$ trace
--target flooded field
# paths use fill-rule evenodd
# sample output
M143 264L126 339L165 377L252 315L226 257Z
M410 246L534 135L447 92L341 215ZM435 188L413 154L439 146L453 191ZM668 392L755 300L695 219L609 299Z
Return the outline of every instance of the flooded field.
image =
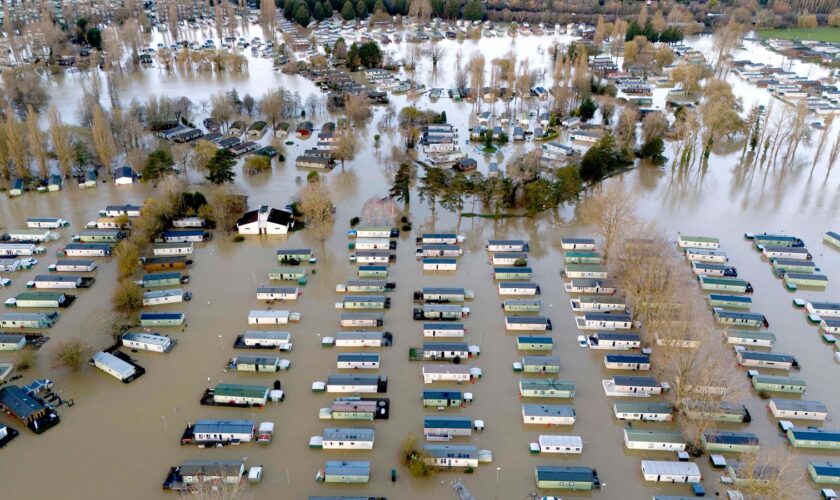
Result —
M337 196L336 230L322 243L305 231L286 237L251 237L239 244L219 232L211 243L197 245L190 283L193 301L157 309L186 312L187 327L161 330L179 341L168 355L142 352L133 355L148 373L127 386L86 365L77 375L49 369L49 342L22 381L49 376L76 406L59 408L62 424L37 437L27 430L0 453L0 481L6 498L168 498L160 489L169 467L188 459L242 459L265 468L263 482L253 488L256 498L305 498L309 495L371 495L392 499L457 498L449 482L459 478L478 499L521 499L535 492L534 467L541 464L592 466L598 470L603 487L591 493L562 493L563 498L579 496L610 499L646 499L652 494L689 494L687 486L644 483L639 466L641 458L672 459L671 453L628 452L622 444L622 424L612 416L612 399L605 396L600 381L611 376L603 365L603 352L579 349L572 310L562 286L560 236L591 235L591 230L576 223L573 206L532 219L465 219L460 223L440 208L433 214L412 195L413 232L401 235L389 281L397 281L383 329L394 334L394 346L383 348L380 373L389 378L390 420L375 421L376 443L373 451L341 452L309 449L308 440L336 422L318 420L318 411L335 396L310 392L311 383L336 372L336 348L321 348L321 337L339 332L336 285L356 277L356 266L348 262L348 222L370 197L384 195L390 182L383 158L399 137L386 134L381 154L369 145L343 169L326 174ZM790 304L793 297L840 300L840 251L821 243L824 230L836 230L840 196L837 179L822 163L811 169L811 153L803 148L800 163L775 168L739 167L740 148L729 154L713 155L707 167L683 171L643 166L612 179L638 194L641 215L657 220L676 241L678 231L718 237L740 274L755 286L753 311L765 313L778 340L774 351L796 355L803 368L795 375L808 381L807 399L824 401L831 415L824 427L835 428L840 402L834 382L840 369L803 312ZM481 356L468 364L482 368L483 379L468 387L450 386L475 393L475 402L462 409L445 412L485 420L486 430L474 434L468 443L493 452L493 463L481 465L473 474L445 472L426 480L414 479L398 460L400 441L409 432L422 435L423 416L440 414L421 405L421 362L408 362L408 347L422 344L421 322L411 320L412 292L424 286L459 286L475 291L465 342L481 346ZM542 290L543 311L554 323L555 352L561 360L560 379L575 381L577 423L567 427L523 426L517 381L510 364L520 359L513 334L507 333L483 243L489 238L521 238L530 242L529 263ZM255 297L254 286L268 284L267 271L277 265L275 251L280 248L311 247L319 259L299 301L276 307L302 313L302 322L288 326L295 350L278 355L292 360L291 370L274 375L244 375L223 370L229 357L253 351L234 351L233 340L247 328L247 311L266 308ZM108 182L95 189L70 189L48 194L29 193L15 200L0 196L0 228L24 227L27 216L59 216L72 221L34 270L13 275L13 287L0 291L3 300L25 290L26 281L55 261L54 253L108 204L141 203L155 191L149 184L118 187ZM195 102L233 85L256 96L276 84L306 94L315 90L309 81L272 72L268 60L253 60L248 78L186 82L148 69L124 82L122 98L143 97L150 91L180 95L187 92ZM830 280L827 291L789 293L743 236L744 231L788 232L803 238ZM109 337L95 331L109 310L115 270L113 261L103 260L92 289L83 291L48 334L54 339L82 335L99 349L111 344ZM272 444L202 449L178 445L184 427L200 418L245 418L277 424ZM248 193L250 205L288 203L305 174L291 162L308 144L297 140L287 151L288 161L265 174L247 176L240 171L236 182ZM220 382L268 384L279 377L287 398L260 411L199 406L204 389ZM457 231L466 236L465 251L454 274L424 274L414 256L414 238L424 231ZM371 483L358 486L316 484L315 475L328 459L370 460ZM542 433L574 434L584 438L583 455L571 458L529 454L527 447ZM754 392L743 399L754 419L748 427L766 446L784 442L763 401ZM421 97L420 106L446 111L451 123L465 132L472 105L444 100L434 104ZM77 90L70 74L51 91L54 101L72 115ZM510 48L510 38L463 42L465 57L475 49L502 54ZM747 107L753 99L769 99L767 93L732 78ZM530 37L515 40L517 53L534 53L550 41ZM707 492L723 491L704 456L700 461ZM778 57L751 43L746 54L768 62ZM371 144L375 126L358 131ZM390 469L397 468L398 481L390 482ZM191 182L202 183L200 175L190 172ZM343 420L338 426L366 425ZM633 426L665 428L665 423ZM14 357L0 352L0 363ZM452 75L444 73L438 86Z

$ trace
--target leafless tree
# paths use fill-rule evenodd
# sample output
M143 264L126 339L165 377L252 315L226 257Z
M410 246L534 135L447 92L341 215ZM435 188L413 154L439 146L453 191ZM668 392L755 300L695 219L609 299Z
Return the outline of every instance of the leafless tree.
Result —
M432 66L432 71L436 72L438 68L438 64L444 59L446 55L446 51L445 47L441 44L435 43L431 43L426 52L430 58Z
M400 206L390 197L382 198L374 197L367 200L362 207L362 220L364 224L374 226L388 226L396 224L397 220L401 213Z
M602 237L604 259L608 260L609 253L616 242L621 230L634 216L636 205L636 199L630 192L626 191L620 182L609 182L598 186L579 204L578 214L582 221L594 227L595 231Z
M299 203L299 207L303 215L306 226L316 235L319 240L324 241L332 229L335 221L335 209L332 192L324 182L319 181L315 182L310 182L301 189L298 195Z
M31 154L37 162L39 178L46 181L49 175L49 168L47 156L47 151L43 136L39 127L38 121L39 117L32 107L29 105L26 120L26 127L28 135L28 141Z

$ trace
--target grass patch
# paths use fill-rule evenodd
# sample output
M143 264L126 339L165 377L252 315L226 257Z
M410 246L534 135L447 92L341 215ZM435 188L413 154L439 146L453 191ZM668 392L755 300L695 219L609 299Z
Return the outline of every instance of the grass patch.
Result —
M762 29L757 31L758 36L765 39L770 38L793 40L803 40L836 43L840 43L840 29L828 27L820 27L808 29L801 28L779 29Z
M498 149L494 146L485 146L481 151L488 154L497 152Z

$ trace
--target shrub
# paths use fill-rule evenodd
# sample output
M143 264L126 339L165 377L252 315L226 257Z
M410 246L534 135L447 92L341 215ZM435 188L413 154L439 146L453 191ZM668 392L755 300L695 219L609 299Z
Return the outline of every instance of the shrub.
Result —
M15 368L19 371L25 371L32 367L34 363L35 356L35 352L30 349L26 349L22 351L15 364Z
M245 241L245 236L240 234L237 234L233 236L232 241L237 243Z
M78 370L92 354L93 350L87 342L80 338L71 338L57 341L51 353L51 365L53 369L64 368L74 371Z
M350 219L350 226L353 227L354 227L359 224L360 220L360 218L358 217L354 217Z
M136 283L127 278L121 279L118 283L112 299L112 303L114 310L124 314L130 314L142 308L143 292L141 287Z

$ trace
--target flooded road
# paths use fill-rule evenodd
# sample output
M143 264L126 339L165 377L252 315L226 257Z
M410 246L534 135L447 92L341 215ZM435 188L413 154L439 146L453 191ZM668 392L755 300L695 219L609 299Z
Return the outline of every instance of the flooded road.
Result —
M458 228L456 218L439 208L434 215L412 195L411 216L415 231L401 236L389 279L397 283L383 329L394 333L394 346L382 349L381 373L389 378L390 420L377 421L374 451L342 452L309 449L308 440L330 426L368 425L364 422L318 420L318 409L328 406L334 395L312 393L309 386L335 372L337 348L321 348L321 337L339 332L336 285L356 277L356 266L348 263L348 222L370 197L384 195L390 182L382 157L369 146L353 161L327 175L337 197L336 228L323 243L305 231L285 237L251 237L239 244L219 232L211 243L197 245L189 289L194 296L191 302L156 309L186 312L186 328L159 330L179 340L171 354L133 353L148 373L127 386L87 365L76 375L49 369L50 342L38 353L36 365L22 381L49 376L76 406L59 408L62 424L38 437L2 416L0 420L23 431L0 455L0 483L5 498L172 498L159 488L169 468L188 459L246 459L248 465L264 465L264 480L253 489L256 498L304 498L308 495L371 495L392 499L457 498L448 483L459 478L478 499L521 499L535 491L534 467L541 464L584 465L596 468L605 487L591 493L561 493L564 498L646 499L652 494L689 494L688 487L645 484L639 466L641 458L672 459L672 454L628 452L622 442L623 425L612 416L612 400L604 395L600 381L611 376L603 365L603 352L580 350L575 339L578 333L558 272L562 265L559 237L592 233L576 223L572 207L531 219L464 219ZM831 281L825 292L798 292L795 297L840 300L840 252L822 243L822 232L836 229L840 193L836 174L829 175L823 162L811 172L809 150L802 148L803 165L739 168L739 152L712 156L708 168L685 172L644 166L613 179L639 194L640 214L658 220L675 241L679 231L718 237L738 272L755 286L753 311L765 313L778 340L774 351L795 355L803 367L796 375L808 381L807 399L824 401L831 413L825 428L835 428L840 402L833 382L840 369L801 310L792 308L790 294L743 237L745 231L789 232L802 237ZM422 417L439 413L421 406L421 363L408 361L408 347L423 344L421 323L411 320L412 292L424 286L459 286L475 291L465 342L481 346L481 356L468 364L482 368L484 378L469 387L450 386L475 393L474 404L446 412L485 420L486 431L475 433L468 443L493 452L493 463L480 465L474 474L445 472L428 479L414 479L398 460L400 441L409 432L422 435ZM575 381L577 423L567 427L523 426L517 381L510 364L520 359L513 334L505 333L503 315L483 246L487 238L520 238L530 241L529 263L542 290L543 312L553 320L554 353L561 358L560 379ZM282 328L292 334L291 369L276 376L250 376L222 370L230 357L254 351L234 351L234 338L247 329L247 311L267 307L255 298L254 287L268 283L266 272L277 265L276 249L312 247L319 259L299 301L273 308L302 312L302 322ZM72 221L34 270L13 275L13 286L0 292L3 300L24 290L25 282L55 261L54 253L108 204L141 203L155 191L149 184L117 187L109 183L87 191L73 187L51 194L28 193L17 199L0 198L0 227L23 227L28 216L59 216ZM113 260L103 260L93 288L83 291L48 334L54 339L82 336L99 349L111 344L109 337L94 331L108 311L116 274ZM200 418L245 418L277 424L272 444L202 449L178 445L184 427ZM261 204L286 205L306 173L295 169L292 159L310 144L297 141L287 151L288 162L263 175L236 177L252 207ZM268 385L279 377L287 399L258 411L199 406L199 399L206 387L222 382ZM414 256L414 238L424 231L456 231L467 237L457 272L447 275L424 274ZM371 483L359 486L316 484L315 475L328 459L370 460ZM574 434L584 438L583 455L570 458L530 455L527 447L542 433ZM737 427L758 434L764 446L783 442L761 399L754 392L743 398L754 418L750 425ZM239 93L261 94L268 74L279 85L311 92L311 83L258 68L256 60ZM158 79L151 70L125 84L122 97L142 96L150 86L161 92L183 93L183 82ZM466 131L472 105L444 100L432 105L422 98L421 105L444 111L461 131ZM189 88L194 100L231 86L231 81L210 80ZM53 94L56 102L73 110L72 78L68 77ZM723 491L705 458L699 460L708 492ZM516 40L517 51L548 44L531 37ZM477 49L497 49L511 40L494 39L477 42ZM768 97L738 81L736 94ZM397 134L384 134L383 153L400 140ZM374 125L358 132L372 144ZM201 191L201 176L191 171L190 178ZM398 482L390 482L390 469L398 468ZM752 46L761 57L776 57ZM0 362L15 358L0 352ZM406 98L396 98L397 110Z

